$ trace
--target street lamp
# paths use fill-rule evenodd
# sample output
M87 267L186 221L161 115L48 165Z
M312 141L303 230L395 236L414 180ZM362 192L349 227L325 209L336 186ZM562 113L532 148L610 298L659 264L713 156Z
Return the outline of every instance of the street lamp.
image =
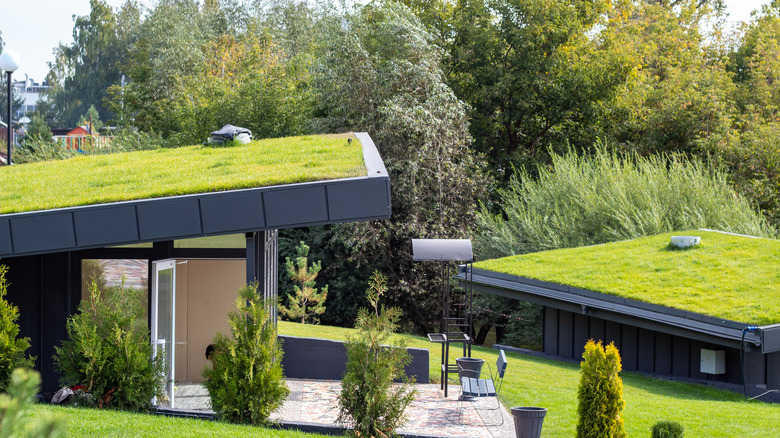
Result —
M7 107L8 111L7 140L7 165L11 165L13 133L12 128L12 73L20 66L20 57L16 52L10 51L4 51L0 56L0 68L7 73Z

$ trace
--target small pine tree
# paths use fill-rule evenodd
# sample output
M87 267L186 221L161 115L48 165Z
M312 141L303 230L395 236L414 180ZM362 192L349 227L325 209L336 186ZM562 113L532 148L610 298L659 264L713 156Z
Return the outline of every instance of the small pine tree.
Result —
M578 422L576 432L577 438L624 438L626 434L621 413L625 405L623 398L623 386L622 381L618 374L621 370L621 361L618 350L611 342L605 349L600 341L596 343L591 339L586 344L583 356L584 360L581 364L581 378L578 390Z
M323 314L326 309L323 302L327 299L328 285L324 286L320 291L314 287L316 279L321 268L321 262L315 262L308 266L308 255L310 247L302 241L296 248L298 255L294 264L288 257L285 262L290 280L299 284L294 285L295 296L288 296L289 307L279 306L279 311L286 317L292 319L300 319L300 322L305 324L308 317L317 324L319 320L317 316Z
M679 422L673 421L659 421L653 426L652 431L651 438L684 438L684 428Z
M380 298L387 290L387 279L376 270L371 278L367 295L373 309L360 308L356 324L357 334L347 342L347 370L342 381L342 389L339 399L339 422L353 424L354 434L359 437L392 436L394 429L402 424L405 409L414 399L416 392L412 384L415 380L404 375L404 366L412 360L404 345L389 347L384 345L395 330L401 313L398 308L380 309L379 302ZM403 378L403 384L394 386L393 380Z
M6 280L7 266L0 264L0 391L5 391L12 373L15 368L31 368L34 362L34 358L26 357L25 352L30 346L29 338L18 338L19 332L19 327L17 321L19 315L18 308L5 299L7 292L8 284Z
M204 367L202 374L205 379L204 384L210 395L212 407L219 418L229 422L257 425L265 423L272 412L281 406L289 391L285 385L281 363L283 353L277 339L276 327L272 320L268 305L258 287L257 283L245 285L240 291L236 303L237 310L229 313L230 338L220 333L214 337L214 351L211 355L214 368Z

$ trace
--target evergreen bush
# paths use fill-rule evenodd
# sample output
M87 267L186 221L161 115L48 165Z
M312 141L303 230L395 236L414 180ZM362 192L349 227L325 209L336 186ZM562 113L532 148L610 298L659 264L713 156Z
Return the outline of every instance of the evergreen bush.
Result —
M684 438L684 427L679 423L675 421L659 421L653 426L652 431L652 438Z
M152 398L163 396L164 363L162 354L153 359L149 331L146 326L138 327L137 320L143 317L145 308L141 305L144 291L127 288L123 285L101 291L94 280L90 285L88 298L80 303L78 312L67 320L67 339L57 348L54 358L55 364L62 374L61 384L66 386L81 385L87 393L91 393L98 407L142 411L150 408Z
M289 392L284 381L281 363L283 353L277 339L277 334L271 311L273 303L266 302L256 283L246 285L239 291L236 303L237 311L233 311L228 315L231 337L218 333L212 342L215 348L211 356L213 368L205 367L202 374L205 379L204 384L210 395L212 408L220 419L230 422L257 425L265 423L272 412L280 407Z
M310 247L302 241L296 248L298 256L294 264L288 257L286 261L286 267L290 280L294 282L294 295L288 295L289 307L279 306L279 311L285 316L293 320L300 318L300 322L305 324L308 317L314 324L319 322L318 316L323 314L326 309L323 302L327 299L328 289L327 285L320 290L314 287L316 279L321 269L321 262L313 262L309 267L308 256Z
M67 427L62 416L47 414L36 416L31 415L29 407L33 404L35 395L39 390L41 381L40 376L36 371L21 369L16 369L10 376L7 393L0 394L0 438L23 437L48 438L58 438L67 436Z
M596 343L592 340L588 340L583 355L584 360L581 364L581 377L578 392L578 421L576 431L577 438L609 438L626 437L623 421L621 413L625 405L623 398L623 386L622 381L618 374L621 370L621 359L617 348L611 342L605 349L600 342Z
M355 435L361 437L392 436L394 429L401 425L404 419L404 411L414 398L416 391L412 386L414 379L404 375L404 366L412 360L404 345L389 347L383 345L397 328L401 312L398 308L380 309L379 299L387 290L387 279L376 270L371 278L367 295L373 309L362 308L359 312L356 324L357 334L349 339L346 345L348 358L339 399L339 422L353 425ZM403 383L399 385L392 385L395 379L402 379Z
M7 288L8 284L6 278L6 274L8 270L7 266L0 264L0 391L5 391L12 373L15 368L31 368L34 363L34 358L25 356L25 352L30 346L29 338L19 338L19 326L17 320L19 315L18 308L6 300Z

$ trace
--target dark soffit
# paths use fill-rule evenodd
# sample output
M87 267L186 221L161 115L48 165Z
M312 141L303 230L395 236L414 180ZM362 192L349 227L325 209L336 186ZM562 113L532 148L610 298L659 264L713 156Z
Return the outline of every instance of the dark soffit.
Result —
M97 248L145 242L179 239L265 230L383 219L388 219L391 213L389 176L374 143L367 133L355 133L362 144L367 176L349 178L140 200L0 215L0 258Z

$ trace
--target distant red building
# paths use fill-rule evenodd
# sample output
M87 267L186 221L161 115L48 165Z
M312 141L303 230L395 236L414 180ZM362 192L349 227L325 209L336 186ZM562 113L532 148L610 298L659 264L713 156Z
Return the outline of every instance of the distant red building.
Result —
M103 147L110 141L110 137L101 136L97 133L91 134L85 127L79 126L72 129L52 129L53 138L55 142L62 144L68 150L74 150L81 151L87 149L98 149Z

